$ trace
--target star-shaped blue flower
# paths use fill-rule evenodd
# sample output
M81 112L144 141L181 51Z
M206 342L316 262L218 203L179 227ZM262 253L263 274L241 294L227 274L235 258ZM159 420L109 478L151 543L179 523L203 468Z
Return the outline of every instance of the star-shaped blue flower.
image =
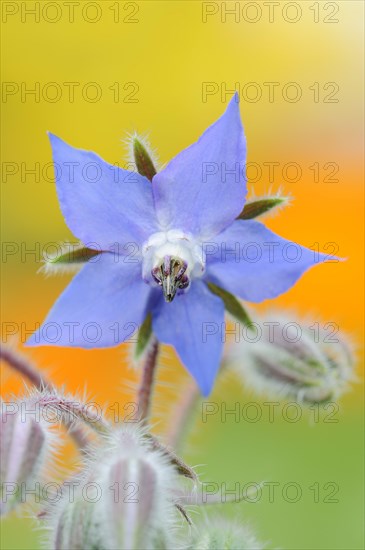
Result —
M246 194L245 170L246 156L246 142L239 114L238 97L234 96L222 117L206 130L199 140L176 156L151 182L145 176L108 164L94 153L73 148L54 135L50 135L54 161L58 196L63 214L70 229L87 247L103 250L85 265L58 299L42 327L31 338L28 344L86 347L105 347L117 345L127 339L134 328L142 324L148 313L152 314L153 330L159 341L174 347L184 365L196 380L203 394L209 394L220 364L223 342L224 303L206 284L211 282L244 300L258 302L275 297L288 290L307 269L325 258L278 236L257 221L236 219L242 210Z

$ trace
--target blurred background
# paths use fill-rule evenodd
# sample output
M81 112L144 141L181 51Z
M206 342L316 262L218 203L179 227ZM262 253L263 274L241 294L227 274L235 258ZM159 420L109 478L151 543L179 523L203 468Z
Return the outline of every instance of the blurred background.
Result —
M327 422L323 410L317 423L309 410L296 423L286 421L279 406L273 423L265 413L259 422L236 421L232 415L223 423L218 413L205 422L196 421L183 456L193 464L199 464L204 481L228 484L267 481L277 483L273 500L266 488L256 502L227 506L224 512L248 523L269 548L306 549L363 549L363 399L361 370L363 322L363 159L362 103L363 89L363 3L358 1L314 2L238 2L160 1L141 1L63 2L2 2L2 115L2 226L3 250L2 279L2 342L23 342L44 317L71 277L66 275L49 279L38 273L44 249L50 253L58 242L75 241L61 215L55 190L47 129L76 147L93 150L110 163L126 163L124 140L128 131L147 132L163 164L195 140L223 111L235 89L241 96L241 113L247 137L249 189L257 195L280 188L293 197L292 205L265 222L274 232L303 245L347 258L346 262L323 264L308 272L290 291L273 302L261 304L255 311L286 307L317 322L334 322L358 343L359 381L340 403L335 422ZM107 350L84 350L44 347L24 352L59 384L71 392L87 390L88 397L102 405L125 404L133 398L130 384L137 380L139 372L130 367L131 345ZM156 430L163 433L169 412L188 378L172 351L164 350L155 416ZM13 516L2 522L2 549L38 549L38 534L32 531L32 521ZM233 409L236 403L261 402L229 378L220 381L209 400ZM6 368L1 375L3 397L23 389L23 383ZM286 496L288 482L300 485L301 495L296 503Z

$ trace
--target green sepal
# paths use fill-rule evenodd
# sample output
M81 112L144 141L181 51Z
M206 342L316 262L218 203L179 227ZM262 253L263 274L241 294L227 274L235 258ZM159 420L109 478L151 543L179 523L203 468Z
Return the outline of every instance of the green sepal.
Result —
M146 177L151 181L153 177L156 173L156 170L152 160L147 150L141 141L139 141L138 137L133 137L133 152L134 158L138 173Z
M253 219L268 212L274 208L284 205L288 201L288 197L268 197L261 199L253 200L246 203L242 211L236 219L245 219L243 220Z
M77 264L84 263L88 261L92 258L101 253L101 251L92 249L85 247L79 247L81 248L72 249L62 253L54 258L47 259L48 264L54 264L58 265L63 264L67 265L70 264Z
M150 312L146 317L139 330L138 335L137 341L135 349L135 356L137 360L142 354L145 350L152 335L152 316Z
M208 287L212 293L216 295L221 298L228 313L229 313L244 325L248 327L248 328L252 328L253 323L249 316L247 312L243 307L241 303L237 299L237 298L227 291L216 285L212 283L207 283Z

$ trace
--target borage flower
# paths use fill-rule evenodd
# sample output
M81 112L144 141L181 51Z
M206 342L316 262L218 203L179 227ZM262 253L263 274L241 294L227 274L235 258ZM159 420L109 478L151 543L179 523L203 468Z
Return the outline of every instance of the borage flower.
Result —
M233 299L229 293L247 301L258 302L275 297L289 289L307 268L325 257L278 236L259 223L242 215L246 192L245 172L246 144L236 95L229 104L225 112L196 142L172 159L163 170L151 177L152 183L143 175L108 164L94 153L73 148L54 135L50 135L59 201L67 224L76 237L88 247L100 253L92 253L87 262L54 305L45 323L31 338L30 345L50 345L85 347L105 347L117 345L130 337L131 326L140 326L151 313L153 330L159 341L175 348L182 362L198 383L203 394L209 394L219 367L224 339L222 333L225 306ZM95 338L90 338L90 323L97 327Z

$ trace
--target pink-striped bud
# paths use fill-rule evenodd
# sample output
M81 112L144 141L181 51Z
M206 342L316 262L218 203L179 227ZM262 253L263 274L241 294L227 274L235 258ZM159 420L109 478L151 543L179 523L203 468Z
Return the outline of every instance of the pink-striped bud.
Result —
M335 323L322 324L298 319L280 312L266 315L258 325L258 335L254 342L243 341L229 348L225 361L226 366L234 369L244 382L257 392L285 399L295 399L304 403L318 403L337 399L346 391L353 380L356 363L351 343L345 335L337 330Z
M6 514L19 504L27 502L30 496L39 497L40 486L39 481L41 471L51 447L49 434L44 424L34 416L30 416L29 411L26 415L22 415L21 408L22 404L26 405L26 401L12 403L12 411L6 409L6 405L2 405L4 409L0 419L0 445L1 467L0 471L1 485L1 515Z
M50 544L55 550L100 548L105 549L114 549L143 550L174 547L172 534L177 513L173 500L173 494L179 484L178 473L163 453L154 449L139 429L131 425L127 425L110 436L103 448L96 451L94 456L88 461L86 473L75 494L75 502L70 504L64 497L54 517L55 522L54 537Z
M92 498L88 491L87 498L84 498L82 489L75 500L69 498L70 493L68 493L68 498L64 499L62 508L57 508L56 529L51 529L52 547L56 550L65 550L102 549L106 547L101 544L100 537L101 533L100 522L95 515L94 502L86 500Z

